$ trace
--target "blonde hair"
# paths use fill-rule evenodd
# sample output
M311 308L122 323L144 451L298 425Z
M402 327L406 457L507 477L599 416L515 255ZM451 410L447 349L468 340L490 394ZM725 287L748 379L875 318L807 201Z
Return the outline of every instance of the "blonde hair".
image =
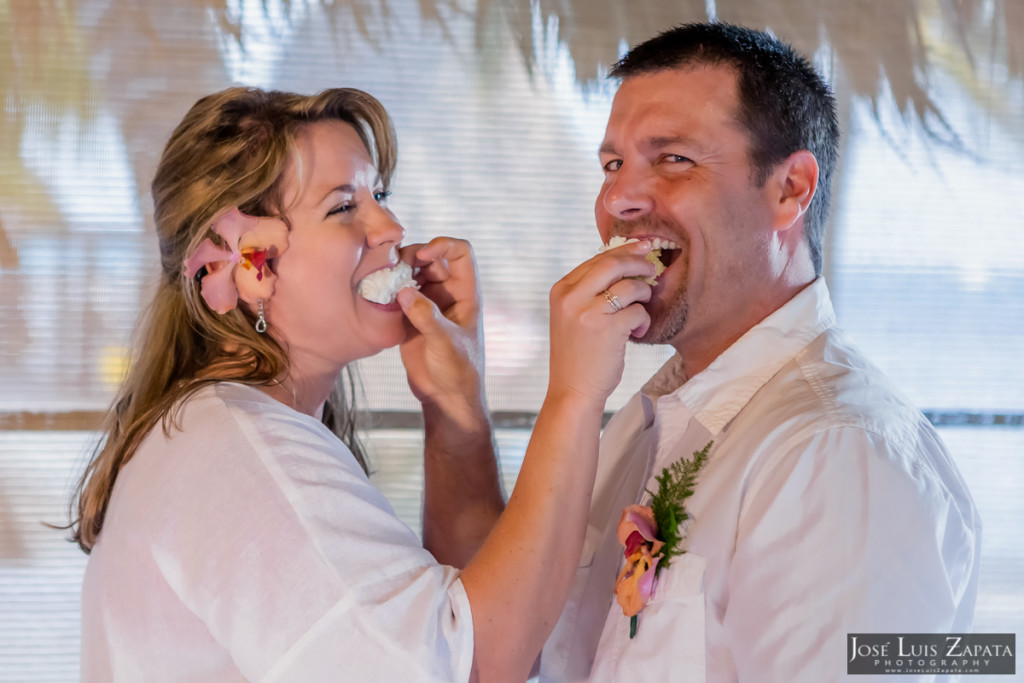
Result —
M165 434L173 427L176 404L202 386L219 381L232 381L255 385L274 385L289 369L287 353L270 335L255 333L252 313L240 306L222 316L209 309L201 299L198 282L185 277L183 261L207 237L218 239L210 228L213 218L231 206L251 215L286 217L279 190L285 168L295 149L295 138L305 125L324 120L341 120L354 126L381 175L386 191L394 171L397 154L393 124L380 102L365 92L353 89L332 89L310 96L251 88L231 88L200 99L190 110L167 142L152 184L156 226L161 254L161 276L156 294L136 332L135 353L126 378L107 415L103 435L71 499L72 539L88 554L100 533L117 475L134 454L144 437L162 420ZM365 471L366 465L355 432L354 412L347 407L346 393L354 394L354 383L350 374L347 393L340 378L324 409L323 422L350 446Z

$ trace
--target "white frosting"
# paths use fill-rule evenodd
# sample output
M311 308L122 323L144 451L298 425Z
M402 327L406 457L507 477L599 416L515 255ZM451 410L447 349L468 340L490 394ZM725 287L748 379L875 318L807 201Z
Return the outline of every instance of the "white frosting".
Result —
M395 267L376 270L365 277L358 284L357 291L362 297L372 302L380 304L388 304L394 302L398 291L406 287L413 287L419 290L419 284L412 278L413 272L411 266L404 262L399 262Z

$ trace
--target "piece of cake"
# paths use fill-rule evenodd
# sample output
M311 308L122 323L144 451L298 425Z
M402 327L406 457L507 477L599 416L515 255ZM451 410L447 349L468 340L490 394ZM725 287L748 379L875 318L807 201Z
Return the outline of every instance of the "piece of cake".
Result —
M660 238L655 238L652 242L652 249L646 254L645 259L655 265L656 271L654 277L635 277L629 279L641 279L649 285L654 286L657 284L657 278L667 269L661 258L663 249L680 249L677 244L668 240L664 240ZM617 235L610 238L609 243L599 246L598 253L627 244L641 241L635 238L627 238Z
M389 304L395 301L398 291L406 287L413 287L419 290L419 285L413 278L413 272L411 266L404 262L399 262L396 266L377 270L362 278L358 284L357 291L361 296L369 301L380 304Z

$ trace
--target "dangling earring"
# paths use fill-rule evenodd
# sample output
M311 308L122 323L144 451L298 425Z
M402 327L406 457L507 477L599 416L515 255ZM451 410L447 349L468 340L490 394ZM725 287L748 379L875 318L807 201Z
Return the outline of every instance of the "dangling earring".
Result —
M263 334L267 328L267 323L264 314L264 303L263 299L258 299L258 309L257 320L254 327L258 334Z

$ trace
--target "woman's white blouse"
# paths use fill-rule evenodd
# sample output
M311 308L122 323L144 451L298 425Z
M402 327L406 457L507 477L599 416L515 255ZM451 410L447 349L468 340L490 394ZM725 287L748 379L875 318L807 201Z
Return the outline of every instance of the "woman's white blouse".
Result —
M82 681L140 681L267 682L468 680L472 661L473 633L470 606L456 569L438 564L368 480L348 449L318 421L288 408L249 386L224 383L203 389L186 401L168 435L157 425L119 474L100 537L89 559L83 587L82 634Z

